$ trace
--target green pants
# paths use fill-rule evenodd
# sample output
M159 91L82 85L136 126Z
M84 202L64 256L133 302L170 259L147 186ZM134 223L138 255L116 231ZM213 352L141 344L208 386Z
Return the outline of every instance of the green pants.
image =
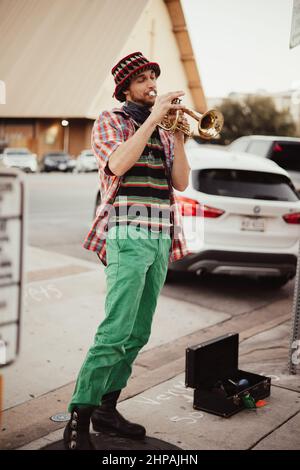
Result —
M95 336L94 343L89 350L79 373L76 385L69 407L71 412L75 405L94 405L98 406L103 395L124 388L132 372L132 365L140 350L148 341L151 331L152 318L156 308L157 299L166 278L171 239L168 234L160 232L154 233L145 228L137 228L132 225L126 226L122 225L110 228L107 239L107 264L105 268L107 287L105 306L105 318L98 328Z

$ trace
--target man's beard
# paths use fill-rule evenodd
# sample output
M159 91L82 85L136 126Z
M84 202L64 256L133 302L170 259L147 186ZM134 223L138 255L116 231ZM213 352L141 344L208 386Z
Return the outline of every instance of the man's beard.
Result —
M150 102L144 99L138 98L138 97L133 95L131 98L132 101L138 105L147 107L149 110L153 107L154 103L152 102Z

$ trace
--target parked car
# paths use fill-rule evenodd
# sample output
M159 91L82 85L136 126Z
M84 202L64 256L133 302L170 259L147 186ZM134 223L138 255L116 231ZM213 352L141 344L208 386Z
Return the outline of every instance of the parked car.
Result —
M78 157L76 163L76 171L78 172L82 172L97 171L98 169L97 163L96 159L92 150L83 150Z
M71 158L71 156L64 152L59 151L55 152L46 153L43 157L41 171L47 172L54 171L73 172L75 168L76 164L75 160Z
M286 171L270 160L237 152L230 153L225 150L193 149L188 153L191 170L188 188L183 192L175 192L180 204L189 255L169 265L169 277L180 271L194 272L199 273L203 272L245 275L272 279L272 284L279 286L284 284L295 276L297 260L300 229L300 203L299 196ZM195 230L196 219L198 219L198 230Z
M188 188L183 192L175 191L180 207L189 254L180 260L169 264L168 271L168 280L174 278L179 272L223 274L253 276L270 280L273 286L282 286L295 276L298 252L298 243L300 232L300 201L299 196L287 172L272 161L255 156L236 152L229 153L225 150L208 149L203 146L190 148L187 153L191 169ZM100 190L95 198L94 215L101 202Z
M231 143L227 148L230 151L238 151L245 152L271 159L288 172L297 190L300 191L300 138L273 136L250 135L248 136L240 137Z
M26 148L16 148L8 147L4 149L3 154L0 154L0 158L3 164L3 166L11 168L18 168L26 172L37 172L38 168L37 159L36 155Z

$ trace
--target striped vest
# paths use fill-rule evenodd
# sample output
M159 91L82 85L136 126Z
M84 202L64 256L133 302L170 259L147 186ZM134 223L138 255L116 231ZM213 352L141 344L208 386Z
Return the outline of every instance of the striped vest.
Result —
M148 141L138 161L124 174L116 197L113 205L114 209L109 220L109 225L136 225L147 228L153 231L169 231L171 226L170 215L170 197L168 183L165 172L163 161L165 157L163 147L159 137L158 129L155 129Z

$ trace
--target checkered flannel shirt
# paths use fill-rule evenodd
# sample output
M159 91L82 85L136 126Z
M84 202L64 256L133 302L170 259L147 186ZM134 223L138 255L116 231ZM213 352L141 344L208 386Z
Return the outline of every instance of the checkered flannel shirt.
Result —
M105 266L107 265L106 252L106 240L108 225L109 213L118 191L122 178L112 174L107 164L110 156L118 147L132 136L135 132L134 124L131 118L123 108L115 108L111 111L103 111L96 120L93 127L91 142L93 151L98 163L100 183L101 203L96 212L96 216L82 246L85 248L96 252L99 258ZM185 256L188 252L183 232L182 221L179 207L171 181L171 173L174 156L174 142L173 137L170 133L159 128L159 133L166 157L164 164L168 182L170 194L171 214L171 221L173 225L171 232L172 242L170 250L169 261L174 262Z

